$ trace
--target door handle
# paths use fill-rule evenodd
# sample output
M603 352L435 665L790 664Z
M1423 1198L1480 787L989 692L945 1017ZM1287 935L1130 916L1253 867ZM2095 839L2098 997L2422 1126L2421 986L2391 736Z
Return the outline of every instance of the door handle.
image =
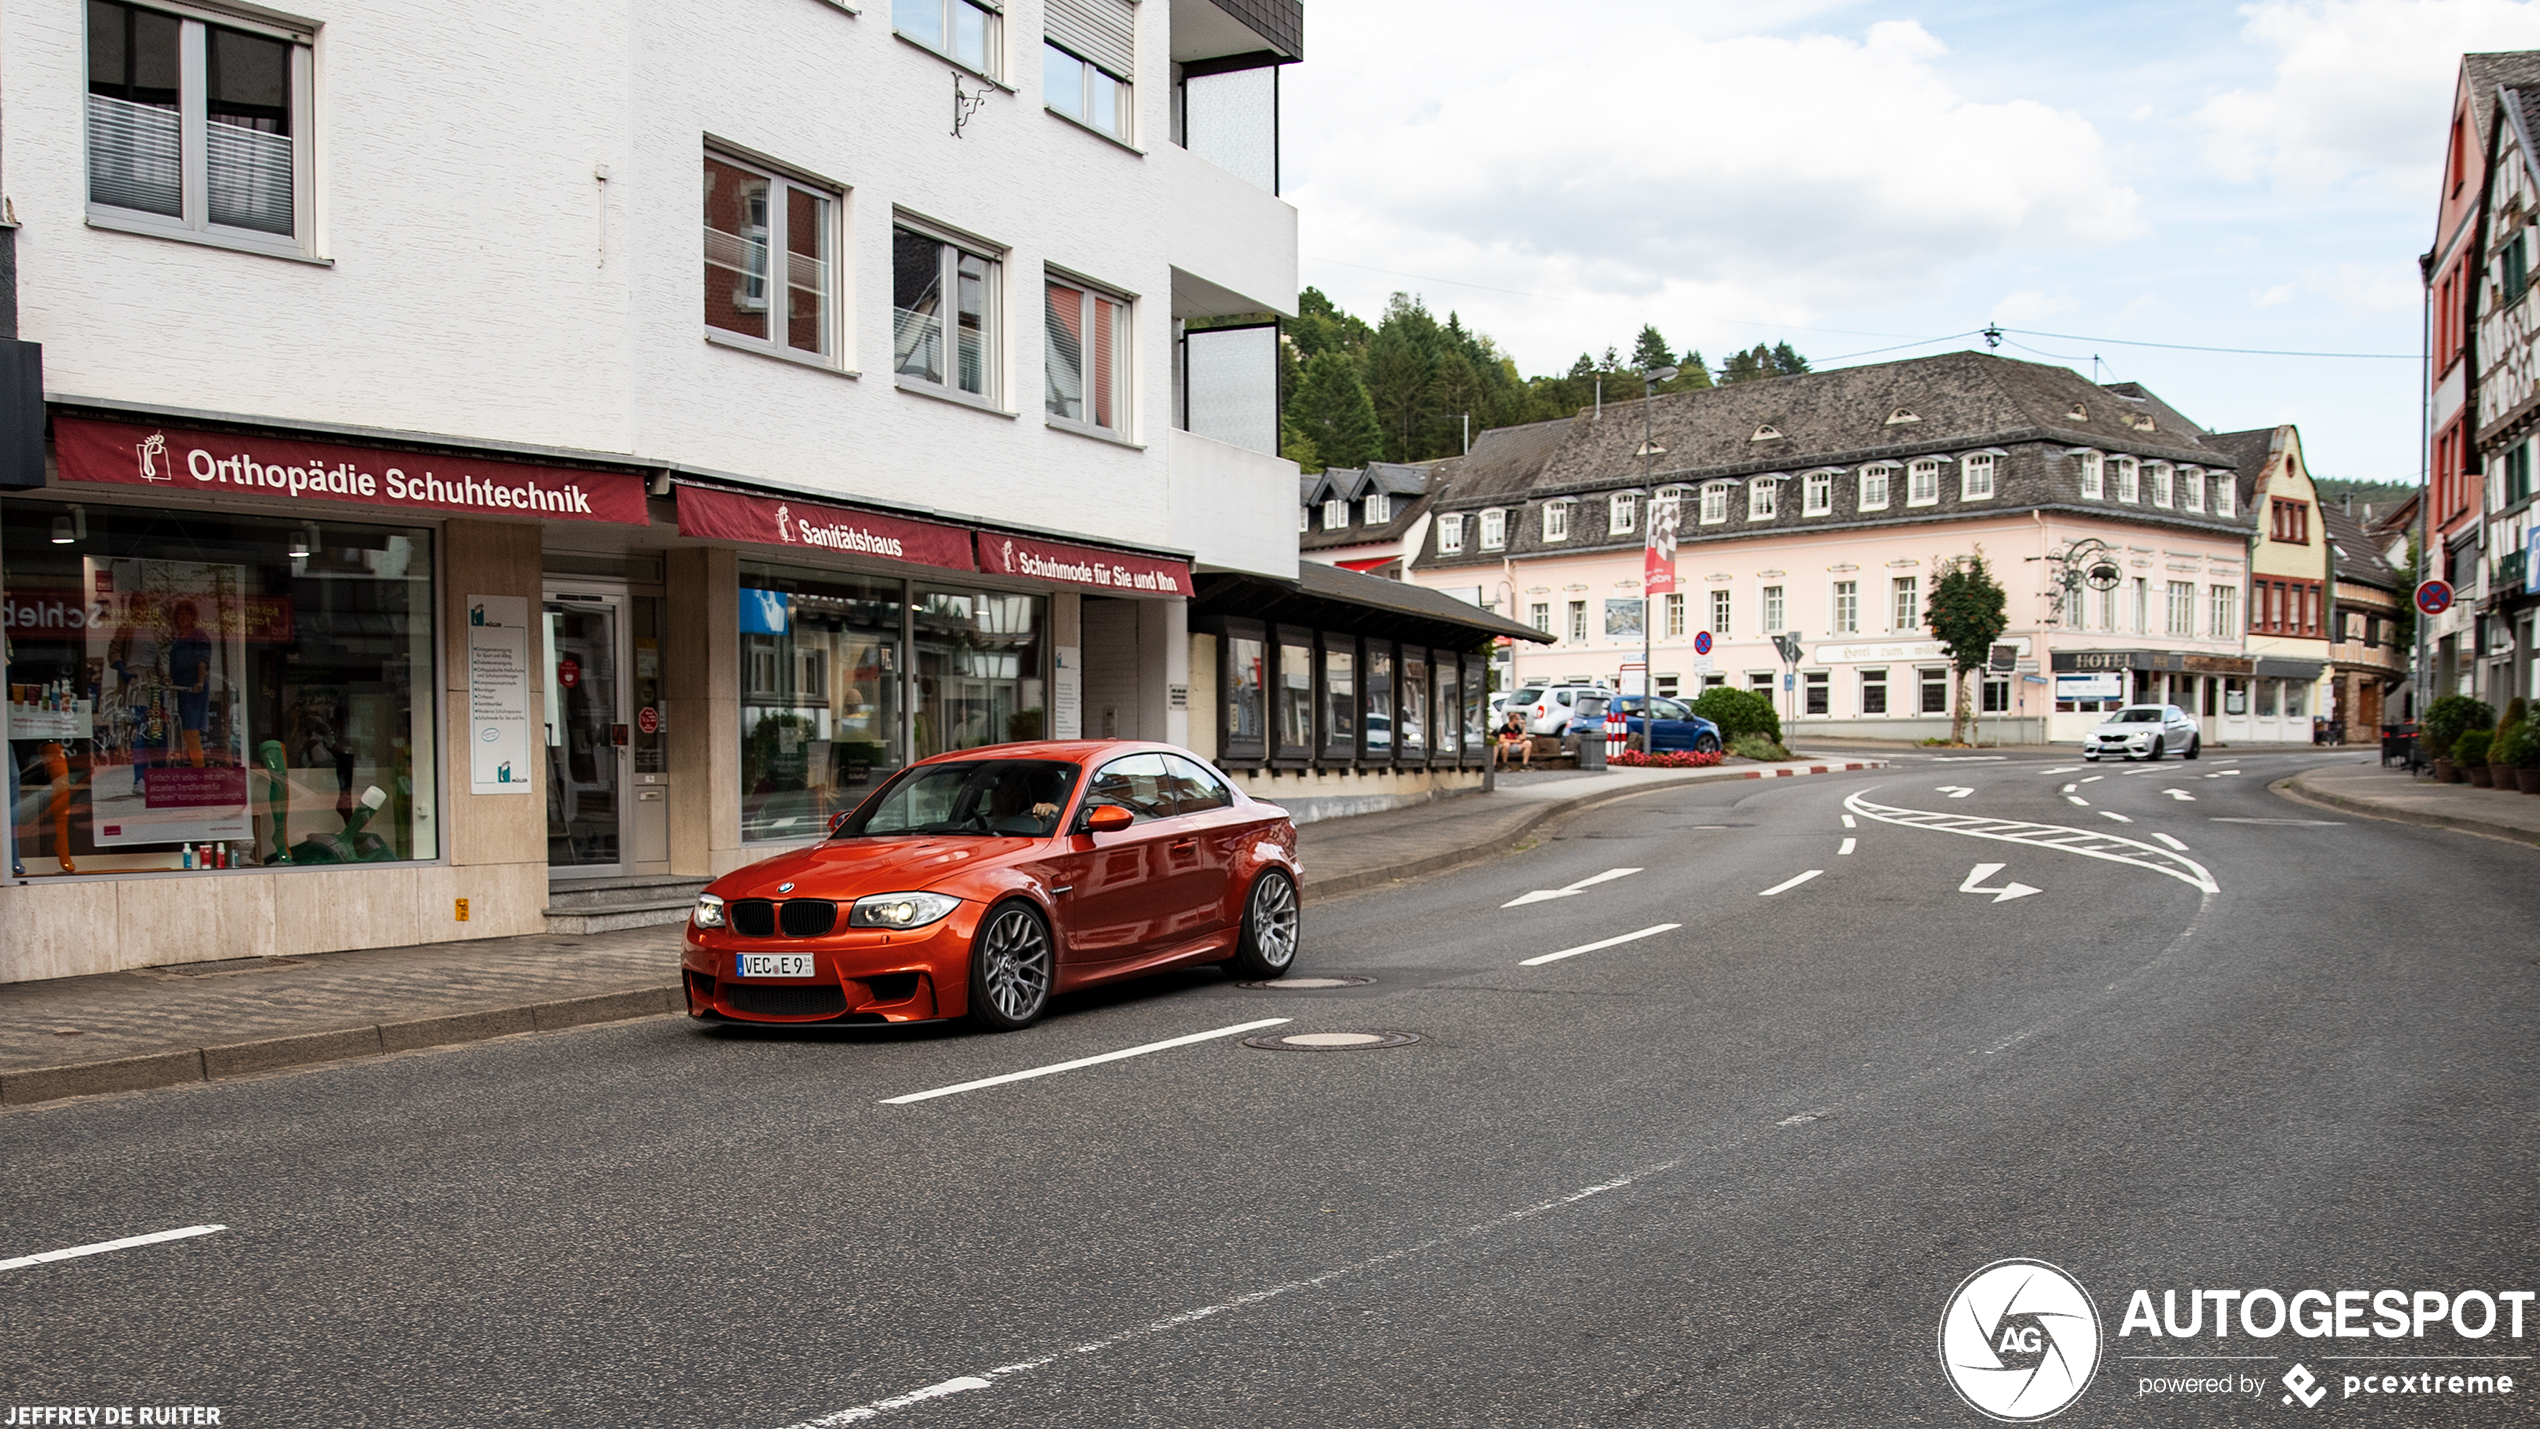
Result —
M1177 851L1188 849L1197 849L1200 840L1193 838L1173 841L1169 846L1172 850Z

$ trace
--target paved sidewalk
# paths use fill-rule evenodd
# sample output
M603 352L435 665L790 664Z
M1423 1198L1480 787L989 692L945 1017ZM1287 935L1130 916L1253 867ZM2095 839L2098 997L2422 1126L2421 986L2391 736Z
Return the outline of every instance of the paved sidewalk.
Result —
M2390 820L2451 829L2540 846L2540 797L2464 784L2440 784L2411 776L2404 768L2381 769L2375 755L2357 763L2327 765L2279 782L2273 787L2288 796L2316 806Z
M685 1010L677 978L681 929L674 925L579 936L535 936L166 967L0 986L0 1105L226 1078L287 1067ZM1309 897L1328 897L1503 854L1550 818L1665 786L1794 775L1874 765L1836 760L1689 770L1538 771L1511 775L1495 794L1460 797L1391 812L1307 824L1299 831Z

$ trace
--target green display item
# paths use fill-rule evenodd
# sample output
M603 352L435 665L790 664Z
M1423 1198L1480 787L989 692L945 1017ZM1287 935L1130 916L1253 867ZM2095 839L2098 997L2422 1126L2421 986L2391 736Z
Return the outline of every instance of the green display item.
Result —
M312 864L394 860L396 855L386 840L377 834L364 832L364 826L387 801L386 792L374 785L366 789L357 808L346 820L341 832L315 834L291 848L291 861Z
M288 786L283 745L277 740L266 740L258 746L258 757L271 776L268 786L268 798L273 837L272 862L287 863L293 861L287 849L287 816Z

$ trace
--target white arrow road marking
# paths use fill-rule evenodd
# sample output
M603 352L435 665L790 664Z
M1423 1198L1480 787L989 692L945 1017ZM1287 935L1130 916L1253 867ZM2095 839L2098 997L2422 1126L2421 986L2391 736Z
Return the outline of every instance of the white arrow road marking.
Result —
M2188 846L2167 833L2156 833L2152 836L2176 852L2187 852Z
M1839 856L1848 856L1854 852L1857 844L1857 839L1852 837L1846 837L1842 841L1838 851Z
M2001 871L2006 865L1999 863L1978 863L1957 890L1964 893L1992 894L1996 904L2037 893L2043 890L2013 881L1998 889L1979 887L1981 881Z
M2177 879L2206 892L2219 892L2219 885L2202 865L2179 854L2122 836L2094 830L1935 811L1921 811L1872 803L1857 793L1847 796L1844 807L1867 818L1893 824L2063 851L2112 862L2128 864Z
M2164 790L2167 795L2175 800L2193 802L2197 797L2179 788L2172 787Z
M1664 923L1634 932L1522 960L1519 966L1537 966L1565 959L1582 954L1642 939L1679 928L1681 923Z
M32 1254L0 1261L0 1272L164 1242L213 1234L228 1228L220 1224L206 1224Z
M2109 810L2100 810L2102 816L2118 822L2125 823L2134 822L2130 817Z
M1969 796L1975 791L1972 787L1964 786L1938 786L1934 791L1943 793L1952 798L1964 798Z
M1820 869L1812 869L1771 888L1761 891L1758 896L1774 896L1799 886L1819 876L1824 871Z
M1639 868L1616 868L1591 876L1559 889L1532 891L1502 905L1504 909L1577 895L1592 886L1635 874L1643 870Z
M2083 807L2089 807L2088 801L2076 795L2068 795L2065 796L2068 802L2076 806Z

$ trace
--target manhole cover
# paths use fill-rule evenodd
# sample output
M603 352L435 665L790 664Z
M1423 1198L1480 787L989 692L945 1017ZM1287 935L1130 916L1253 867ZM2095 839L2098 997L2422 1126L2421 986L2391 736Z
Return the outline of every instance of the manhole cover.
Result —
M1311 1032L1261 1036L1245 1039L1243 1045L1264 1050L1295 1050L1318 1051L1363 1050L1403 1046L1422 1040L1418 1035L1399 1031L1382 1032Z
M1238 983L1239 987L1250 989L1281 990L1324 990L1372 984L1376 979L1360 976L1337 976L1333 977L1296 977L1273 980L1250 981Z

